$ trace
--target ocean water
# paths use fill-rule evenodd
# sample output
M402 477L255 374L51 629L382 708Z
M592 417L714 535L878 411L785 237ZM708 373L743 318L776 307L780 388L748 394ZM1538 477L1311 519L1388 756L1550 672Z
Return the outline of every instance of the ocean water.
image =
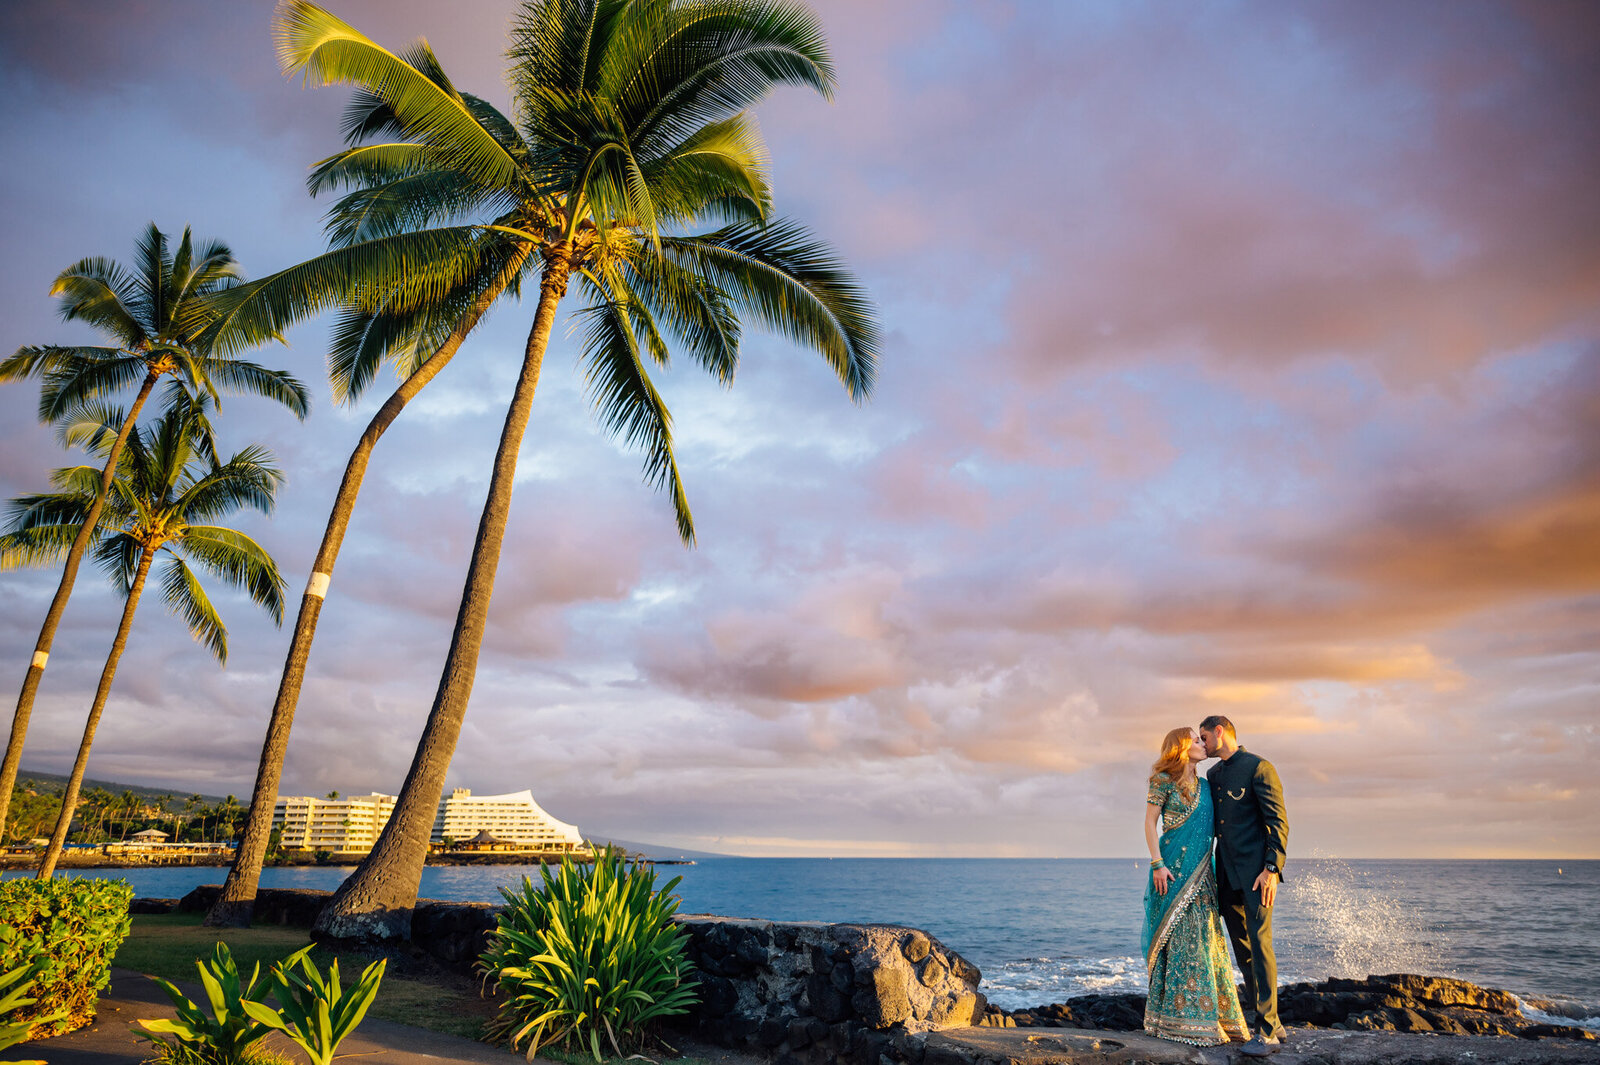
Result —
M788 859L718 858L692 865L656 867L662 882L679 876L680 911L787 920L896 923L922 928L980 967L989 999L1006 1008L1042 1004L1089 992L1144 991L1146 974L1138 952L1146 862L1129 859ZM1600 1027L1600 861L1299 860L1290 863L1273 925L1282 982L1407 971L1448 975L1566 1004L1564 1011ZM432 899L499 902L498 887L538 873L536 867L498 866L426 867L420 893ZM126 878L140 896L178 897L199 883L219 883L226 870L211 868L93 870L83 874ZM262 886L333 889L350 870L340 867L265 869Z

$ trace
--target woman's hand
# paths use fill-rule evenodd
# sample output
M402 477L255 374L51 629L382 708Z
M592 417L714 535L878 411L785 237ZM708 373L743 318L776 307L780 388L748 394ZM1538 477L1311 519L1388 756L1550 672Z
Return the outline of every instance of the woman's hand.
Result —
M1163 867L1153 871L1153 884L1158 895L1164 896L1167 892L1170 885L1175 878L1170 869Z

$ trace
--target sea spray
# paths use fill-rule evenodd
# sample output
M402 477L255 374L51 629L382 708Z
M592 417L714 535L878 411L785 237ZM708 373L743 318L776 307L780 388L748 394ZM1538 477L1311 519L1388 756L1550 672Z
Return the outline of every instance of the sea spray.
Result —
M1292 905L1294 938L1276 935L1280 970L1287 980L1319 980L1331 977L1360 978L1375 974L1410 972L1449 975L1442 935L1402 899L1399 882L1380 870L1356 869L1342 860L1313 854L1312 860L1299 863L1292 881L1281 888L1280 899Z

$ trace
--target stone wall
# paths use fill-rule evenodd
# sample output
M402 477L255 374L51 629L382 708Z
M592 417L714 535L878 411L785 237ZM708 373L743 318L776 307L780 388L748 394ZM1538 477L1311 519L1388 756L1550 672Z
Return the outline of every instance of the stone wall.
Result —
M785 1065L880 1065L921 1061L926 1032L971 1025L984 1015L986 1003L978 989L979 969L920 930L901 926L778 922L682 914L674 919L689 933L688 954L701 982L701 1003L692 1014L674 1024L709 1042L752 1049ZM450 967L469 973L496 925L498 908L487 905L420 900L414 912L411 947ZM330 893L310 890L260 889L254 906L256 923L309 927ZM213 885L194 888L177 906L186 912L208 910L221 888Z
M701 1038L736 1047L745 1047L776 1059L779 1065L881 1065L883 1061L920 1063L926 1032L969 1025L984 1014L985 999L977 990L980 974L973 965L920 930L899 926L777 922L685 914L676 919L690 934L689 954L701 976L703 1002L685 1026Z

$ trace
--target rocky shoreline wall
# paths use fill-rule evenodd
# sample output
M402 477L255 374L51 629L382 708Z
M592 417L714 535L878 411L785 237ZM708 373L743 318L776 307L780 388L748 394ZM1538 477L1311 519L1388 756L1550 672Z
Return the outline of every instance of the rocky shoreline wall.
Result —
M687 952L701 986L701 1005L672 1025L719 1045L752 1050L785 1065L881 1065L885 1062L920 1063L923 1046L920 1036L930 1031L971 1026L985 1014L986 1001L977 988L982 975L975 966L920 930L899 926L783 922L681 914L674 920L689 933ZM413 916L411 949L458 971L469 972L497 924L497 908L487 904L420 901ZM309 927L332 892L297 889L259 889L255 904L254 923ZM135 913L206 912L221 890L214 884L195 888L181 900L137 899Z

